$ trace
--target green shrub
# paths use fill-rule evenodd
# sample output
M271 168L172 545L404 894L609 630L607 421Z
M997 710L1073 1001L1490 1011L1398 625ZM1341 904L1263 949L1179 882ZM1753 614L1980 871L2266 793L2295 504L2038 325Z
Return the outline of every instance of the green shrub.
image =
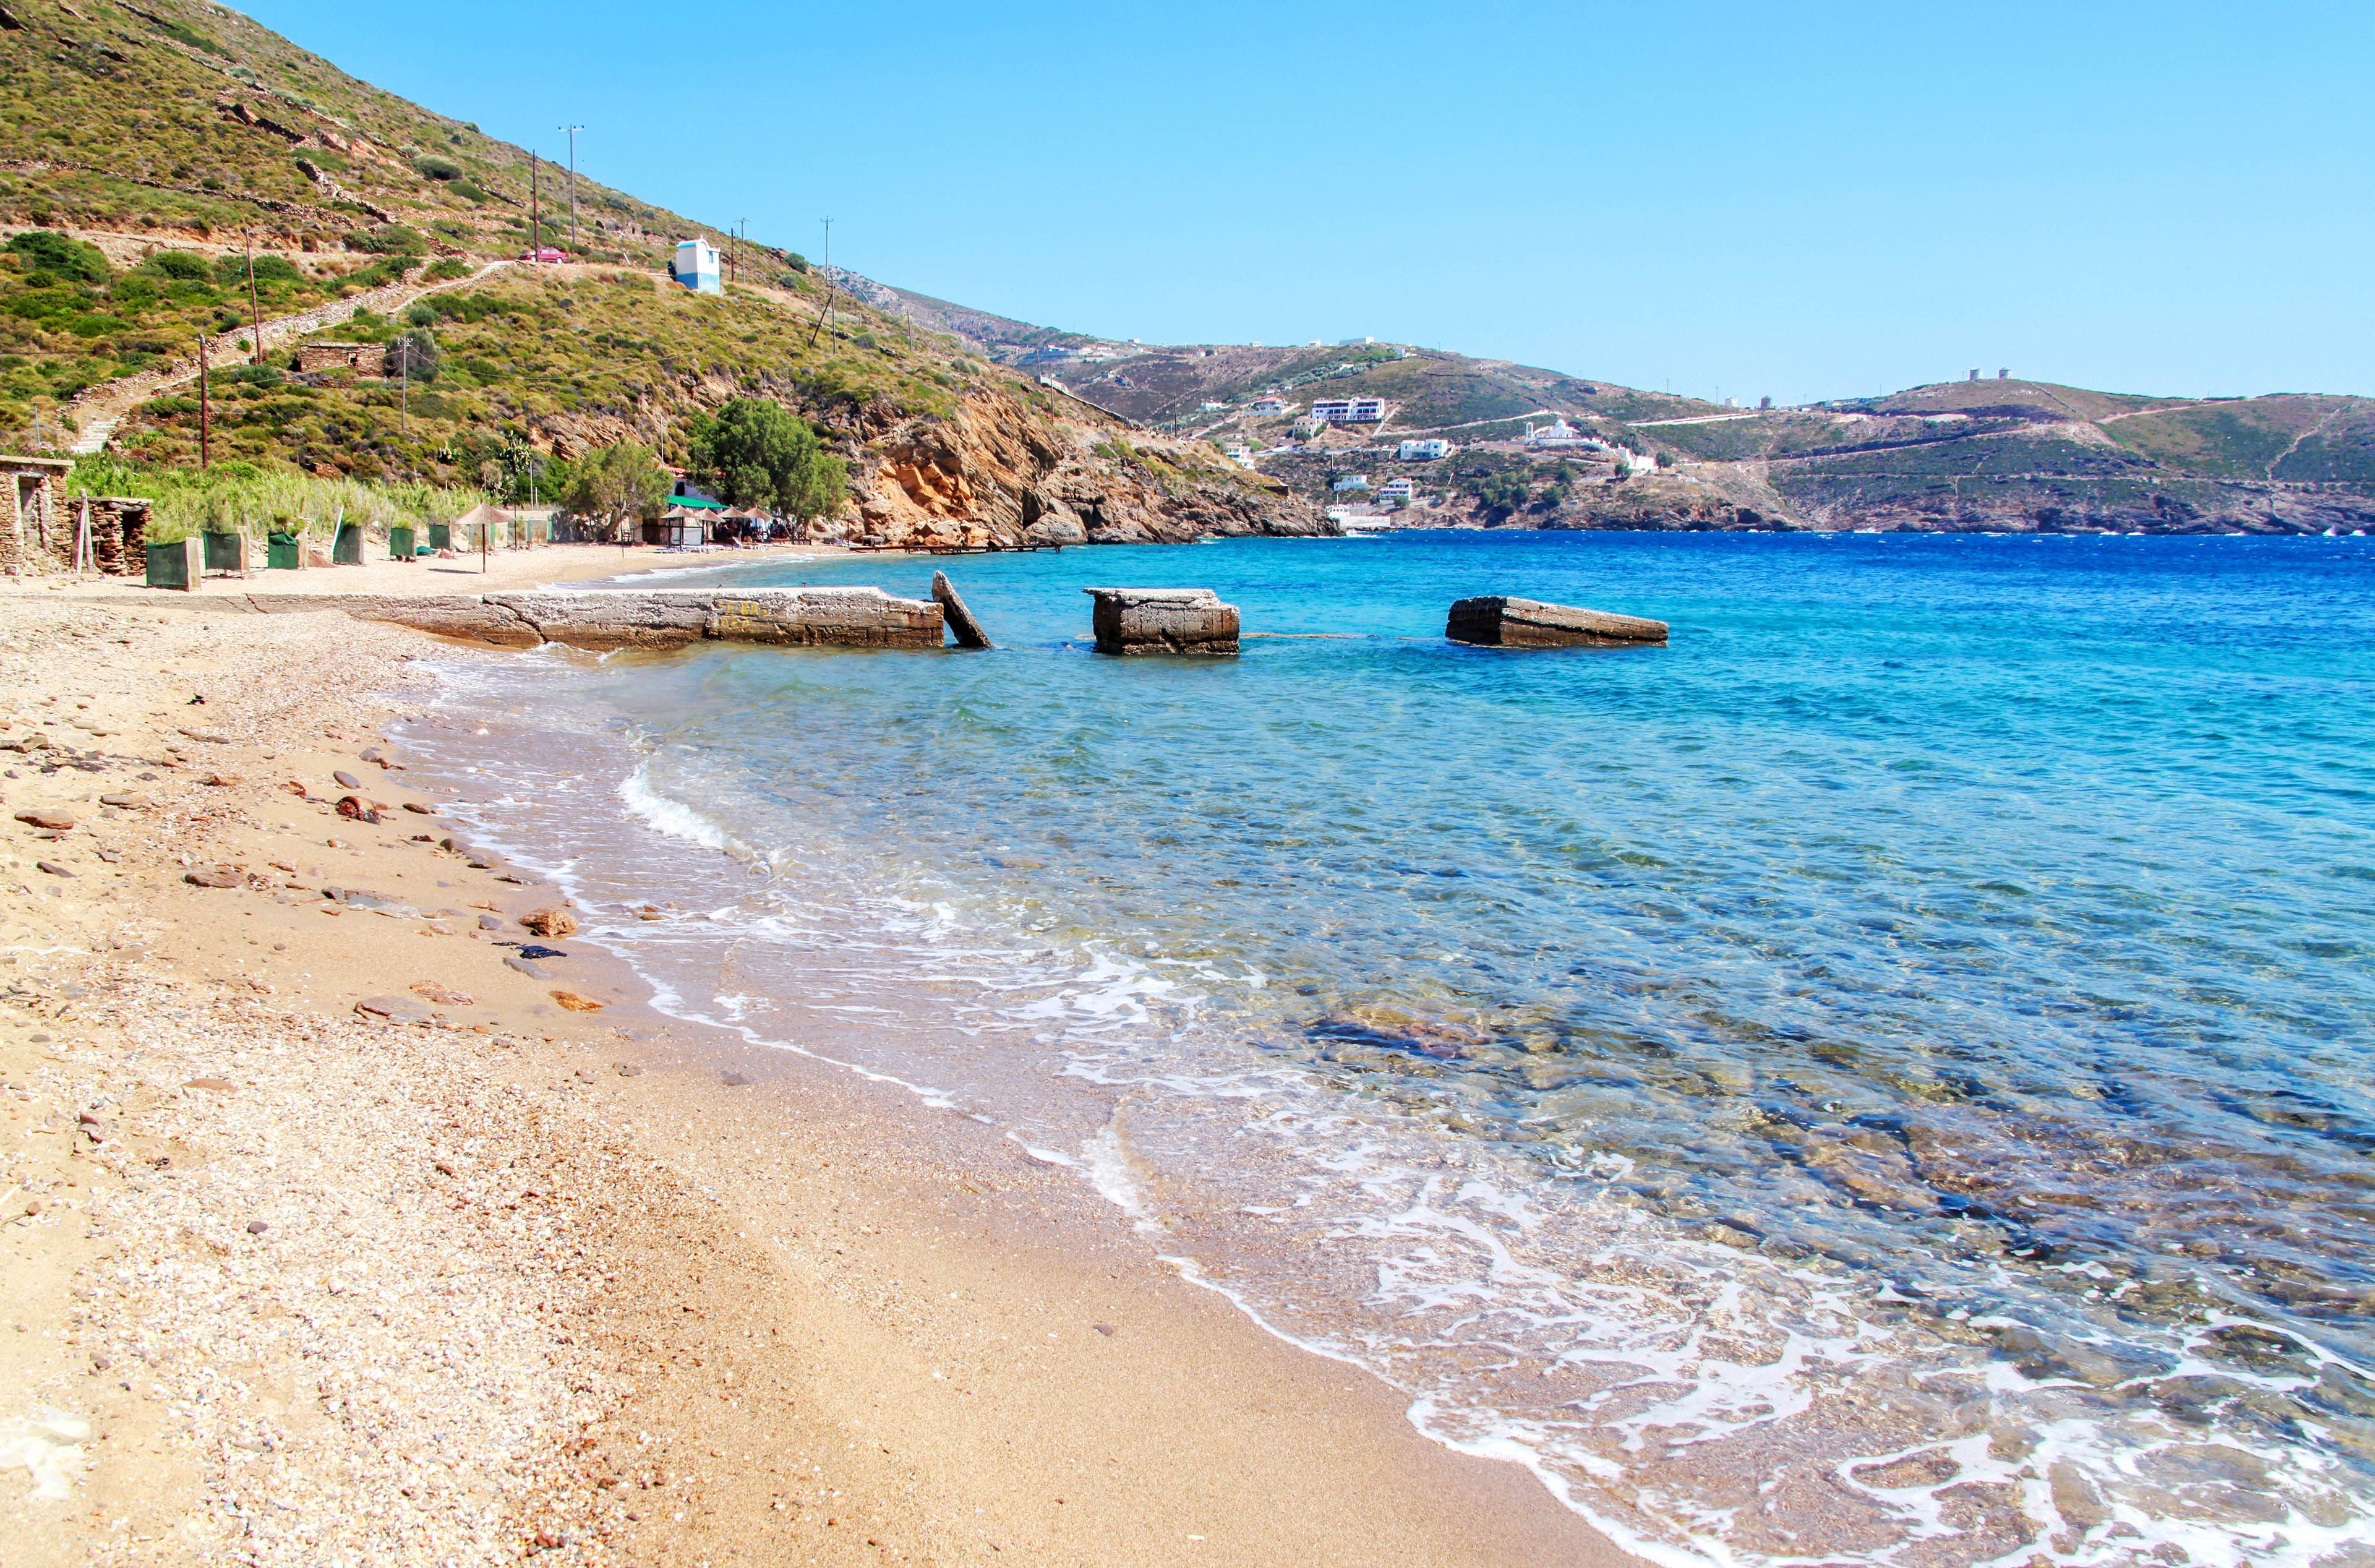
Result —
M14 235L5 248L25 258L29 266L74 281L95 285L106 284L112 273L103 254L92 246L45 230L32 230Z
M464 173L461 166L451 159L434 154L424 154L412 159L412 165L416 171L431 180L443 182L458 179Z
M401 224L389 223L366 230L349 231L342 237L350 249L385 256L416 256L426 253L427 242L419 232Z
M432 264L423 275L426 279L432 282L452 280L468 277L472 269L466 262L455 257L443 257Z
M254 257L254 275L258 284L300 283L304 282L304 274L297 265L281 255L267 253ZM224 286L242 285L247 281L248 269L245 256L234 253L222 256L215 265L215 275Z
M190 252L165 249L150 255L140 265L170 280L184 282L210 282L214 275L212 266L204 257Z

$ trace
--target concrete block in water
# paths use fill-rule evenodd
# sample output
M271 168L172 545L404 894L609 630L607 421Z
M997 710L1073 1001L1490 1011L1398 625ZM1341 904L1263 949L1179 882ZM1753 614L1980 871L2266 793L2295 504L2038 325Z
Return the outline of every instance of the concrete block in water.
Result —
M807 587L727 591L585 590L453 596L249 595L250 607L268 614L339 610L360 619L393 622L436 634L523 649L553 643L592 651L675 647L703 641L845 647L939 647L945 639L941 607L938 603L895 598L874 587Z
M942 607L947 625L961 647L970 649L988 649L994 646L985 631L973 616L943 572L935 571L932 581L932 597Z
M1111 654L1168 654L1233 655L1239 654L1240 614L1236 606L1222 603L1211 589L1084 588L1094 601L1093 622L1097 652Z
M1449 609L1446 636L1451 641L1478 645L1530 648L1664 644L1669 639L1669 625L1661 621L1510 596L1480 596L1457 601Z

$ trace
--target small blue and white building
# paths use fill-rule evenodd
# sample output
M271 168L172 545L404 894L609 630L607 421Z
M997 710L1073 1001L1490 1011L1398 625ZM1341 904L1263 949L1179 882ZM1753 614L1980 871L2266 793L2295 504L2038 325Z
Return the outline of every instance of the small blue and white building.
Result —
M695 292L720 293L721 289L718 251L705 241L697 238L680 242L677 247L671 276L676 282Z

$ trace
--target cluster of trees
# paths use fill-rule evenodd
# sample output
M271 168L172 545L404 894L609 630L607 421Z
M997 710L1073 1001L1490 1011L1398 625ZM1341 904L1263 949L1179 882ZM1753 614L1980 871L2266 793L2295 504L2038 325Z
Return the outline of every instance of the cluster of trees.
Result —
M811 426L770 399L737 398L724 405L715 415L697 417L689 428L692 477L731 506L765 509L807 522L837 510L847 490L847 465L826 449Z
M738 398L691 422L690 477L732 507L768 510L808 523L838 511L847 496L846 462L826 449L813 428L770 399ZM526 501L531 477L542 495L613 535L631 519L655 519L666 509L674 483L650 445L625 441L590 450L566 464L528 453L508 466L490 463L481 477L516 502Z

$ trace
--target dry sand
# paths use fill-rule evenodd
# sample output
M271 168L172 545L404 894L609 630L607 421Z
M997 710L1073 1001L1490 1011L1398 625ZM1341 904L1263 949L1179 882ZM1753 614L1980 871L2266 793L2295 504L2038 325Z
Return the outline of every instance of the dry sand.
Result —
M390 716L426 694L418 635L336 615L252 616L219 597L32 586L0 593L0 1563L840 1562L1549 1564L1627 1562L1518 1468L1454 1456L1418 1436L1391 1388L1269 1337L1216 1295L1183 1282L1070 1173L1042 1166L989 1130L824 1067L697 1035L644 1010L625 972L563 937L542 978L506 966L523 914L558 904L553 893L447 847L435 800L363 757ZM559 548L522 557L519 584L567 576ZM337 816L343 796L384 804L377 824ZM75 818L62 831L16 819L46 809ZM358 582L398 568L283 574ZM325 897L324 889L368 890L384 908Z

